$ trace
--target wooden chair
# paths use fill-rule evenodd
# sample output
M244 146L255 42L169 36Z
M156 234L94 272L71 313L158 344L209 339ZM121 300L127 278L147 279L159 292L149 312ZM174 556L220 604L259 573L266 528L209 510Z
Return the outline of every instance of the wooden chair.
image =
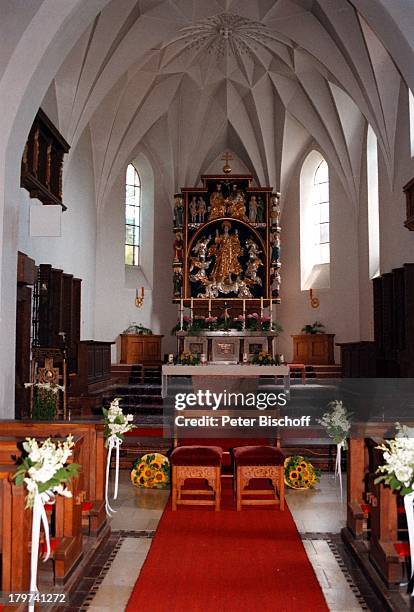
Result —
M245 446L233 448L233 453L236 476L236 489L237 511L241 510L243 505L266 505L271 504L279 506L280 510L284 510L284 464L285 456L279 449L272 446ZM272 497L266 499L256 498L270 493L269 489L256 490L247 488L251 479L257 479L257 478L271 481L273 488ZM257 496L254 498L245 499L244 496Z
M177 505L213 505L216 511L220 511L221 493L221 480L222 448L214 446L182 446L174 449L170 456L170 460L172 467L172 507L173 511L177 510ZM187 479L201 479L206 480L211 490L201 489L188 489L183 487ZM209 496L211 499L193 499L183 498L183 495L188 495Z

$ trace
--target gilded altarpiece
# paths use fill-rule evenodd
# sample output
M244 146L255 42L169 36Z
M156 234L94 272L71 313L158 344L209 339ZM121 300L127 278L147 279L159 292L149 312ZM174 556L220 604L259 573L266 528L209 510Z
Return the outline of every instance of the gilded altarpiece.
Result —
M269 187L254 187L252 175L201 175L202 188L184 188L174 198L173 292L174 301L185 300L185 305L190 306L191 297L194 304L203 305L199 300L245 300L248 305L255 306L254 301L265 300L264 306L279 302L281 281L280 270L280 219L279 196Z

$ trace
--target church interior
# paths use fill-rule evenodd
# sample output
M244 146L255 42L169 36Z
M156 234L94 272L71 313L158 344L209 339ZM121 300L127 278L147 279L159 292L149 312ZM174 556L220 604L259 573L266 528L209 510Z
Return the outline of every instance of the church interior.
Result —
M407 0L4 0L0 4L0 527L0 609L29 610L160 612L339 612L412 610L414 586L414 121L414 6Z

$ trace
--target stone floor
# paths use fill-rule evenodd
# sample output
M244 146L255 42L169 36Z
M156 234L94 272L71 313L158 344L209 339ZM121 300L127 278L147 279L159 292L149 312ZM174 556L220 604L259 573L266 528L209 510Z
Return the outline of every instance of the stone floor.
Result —
M305 548L325 596L329 609L333 612L353 612L364 610L381 611L380 607L368 584L364 582L352 560L347 554L342 544L339 533L345 522L345 500L341 503L339 487L332 474L323 474L321 481L313 491L287 491L287 501L303 541ZM111 522L113 533L111 540L113 549L106 560L102 557L103 569L88 596L78 610L93 612L123 611L151 545L151 541L169 495L168 491L134 489L131 485L127 472L122 472L118 501L113 504L118 510Z

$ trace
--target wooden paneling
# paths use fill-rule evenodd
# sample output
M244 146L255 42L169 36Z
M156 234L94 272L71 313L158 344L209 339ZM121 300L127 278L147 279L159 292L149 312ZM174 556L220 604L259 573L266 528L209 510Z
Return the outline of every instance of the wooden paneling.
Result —
M130 364L161 364L161 344L163 336L161 335L149 335L123 334L121 336L121 363Z
M293 340L293 362L296 363L312 364L317 365L330 365L334 364L334 353L333 344L334 334L304 334L300 335L292 336Z
M341 351L341 358L342 372L344 377L350 377L371 378L376 376L376 361L375 342L362 341L361 342L347 343L339 343Z

